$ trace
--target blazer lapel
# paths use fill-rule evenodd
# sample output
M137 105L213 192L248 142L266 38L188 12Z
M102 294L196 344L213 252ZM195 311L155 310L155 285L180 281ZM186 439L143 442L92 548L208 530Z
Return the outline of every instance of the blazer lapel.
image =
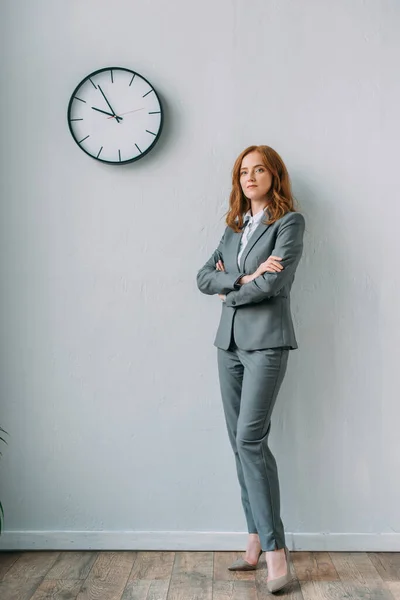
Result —
M237 260L239 249L240 243L243 233L245 226L246 218L244 224L240 231L233 234L228 246L227 250L227 254L229 254L229 261L233 263L235 270L238 270Z
M256 228L253 233L250 237L243 253L240 260L240 267L238 271L243 272L245 262L246 258L250 251L259 239L267 230L270 226L270 224L265 224L264 222L268 215L265 216ZM238 234L239 240L240 242L240 238ZM238 245L239 248L239 242Z
M243 229L242 231L234 234L232 244L232 250L231 250L233 257L233 261L237 269L238 269L237 263L237 259L239 250L240 241L243 234Z

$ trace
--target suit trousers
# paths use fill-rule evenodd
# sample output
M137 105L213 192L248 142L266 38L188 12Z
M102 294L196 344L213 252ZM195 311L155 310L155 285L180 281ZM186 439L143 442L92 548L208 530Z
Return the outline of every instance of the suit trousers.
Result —
M249 533L258 533L262 550L267 551L283 548L286 544L283 524L280 515L280 489L276 461L268 445L268 439L271 427L271 414L287 367L289 348L272 348L250 351L238 349L232 335L231 343L228 350L218 348L218 369L221 394L229 440L235 456L238 480L241 488L241 498Z

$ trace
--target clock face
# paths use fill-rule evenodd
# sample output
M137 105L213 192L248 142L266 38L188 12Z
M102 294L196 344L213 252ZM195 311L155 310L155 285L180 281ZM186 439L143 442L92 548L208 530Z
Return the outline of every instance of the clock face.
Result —
M87 76L74 90L68 105L68 122L71 134L81 149L92 157L100 161L113 164L123 164L138 160L152 149L159 137L163 122L163 115L160 100L151 84L143 77L137 73L128 69L117 67L111 67L98 70Z

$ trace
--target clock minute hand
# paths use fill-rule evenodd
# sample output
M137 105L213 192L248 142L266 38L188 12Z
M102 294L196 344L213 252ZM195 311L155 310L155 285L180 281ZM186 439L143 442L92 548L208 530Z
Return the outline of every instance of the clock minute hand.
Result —
M105 100L116 119L119 124L119 121L120 117L118 117L108 101L103 91L100 86L99 84L98 87Z
M109 115L108 119L109 118L116 118L116 115L113 114L109 112L107 112L92 106L91 108L94 110L95 110L104 114ZM122 120L122 117L118 117L118 119Z

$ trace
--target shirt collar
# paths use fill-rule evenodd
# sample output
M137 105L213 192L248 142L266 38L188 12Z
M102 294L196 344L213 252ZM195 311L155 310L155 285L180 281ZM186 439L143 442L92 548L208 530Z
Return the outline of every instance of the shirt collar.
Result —
M249 222L251 224L256 222L259 223L263 217L267 214L267 206L262 210L260 211L254 216L251 215L251 210L249 209L245 215L244 217L245 221Z

